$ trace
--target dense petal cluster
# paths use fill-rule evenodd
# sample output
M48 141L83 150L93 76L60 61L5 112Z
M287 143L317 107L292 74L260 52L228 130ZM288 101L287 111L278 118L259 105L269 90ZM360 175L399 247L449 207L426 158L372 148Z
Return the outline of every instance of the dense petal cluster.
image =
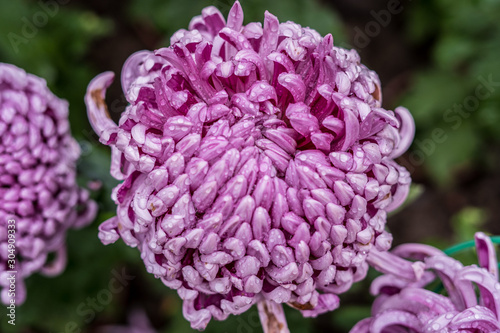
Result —
M373 317L362 320L350 331L351 333L428 332L500 332L500 284L498 280L498 264L494 247L489 237L481 233L477 233L475 238L480 267L475 265L464 266L459 262L434 248L416 244L405 244L394 249L393 253L399 257L424 260L426 270L418 281L410 281L395 274L387 274L377 278L372 284L371 292L378 296L374 303L372 310ZM436 280L441 280L447 295L434 292L423 288Z
M120 82L129 104L117 126L107 115L104 95L113 78L113 73L103 73L90 83L86 96L89 118L101 141L112 148L112 176L124 181L114 190L114 199L118 206L117 216L101 224L99 237L106 245L121 238L129 245L139 248L148 271L160 278L168 286L177 290L184 303L184 314L194 328L203 329L212 317L221 320L232 314L240 314L261 299L287 304L300 309L305 316L313 316L338 307L338 295L366 275L368 252L385 252L391 245L391 235L384 230L387 212L399 206L406 197L411 179L407 171L392 160L407 149L413 137L413 120L405 108L397 108L394 112L381 108L380 82L376 74L362 65L356 51L334 47L332 35L322 37L315 31L292 22L280 23L276 17L266 11L264 25L254 22L244 25L241 5L236 1L226 21L215 7L209 7L191 21L189 29L176 32L171 39L171 46L154 52L142 51L131 56L124 65Z
M88 192L78 187L75 177L76 163L80 151L77 142L71 137L68 119L68 103L53 95L47 87L45 81L12 65L0 63L0 277L0 287L8 287L7 271L16 271L16 295L18 303L24 301L25 293L22 280L37 270L48 275L58 274L65 266L65 235L69 228L80 227L92 221L96 212L97 205L89 199ZM8 288L2 288L2 302L9 303ZM51 252L56 254L56 260L47 263L47 257ZM15 257L16 262L10 261Z

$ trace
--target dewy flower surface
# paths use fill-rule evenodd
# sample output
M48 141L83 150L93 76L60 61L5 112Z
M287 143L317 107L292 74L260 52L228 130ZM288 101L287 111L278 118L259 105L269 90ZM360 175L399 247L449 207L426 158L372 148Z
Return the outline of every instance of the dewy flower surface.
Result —
M131 56L124 65L121 81L129 105L117 125L107 115L104 95L113 78L113 73L102 73L90 83L86 98L90 121L102 142L112 148L112 175L123 181L114 191L114 199L118 206L117 216L101 224L99 236L106 245L122 238L128 245L139 248L148 271L160 278L168 286L177 290L183 301L183 313L194 328L203 329L212 317L221 321L231 314L240 314L257 302L267 328L282 322L281 303L286 303L302 311L305 316L314 316L338 307L338 295L366 275L368 253L382 253L390 247L391 235L385 231L386 213L398 207L406 197L410 182L409 173L392 160L407 149L413 137L413 120L405 108L397 108L395 112L381 108L381 91L378 76L361 64L357 53L334 46L332 35L322 37L315 31L292 22L280 23L276 17L266 12L263 25L254 22L244 25L241 5L236 1L226 20L215 7L204 8L201 16L193 18L188 30L178 30L171 39L171 46L154 52L142 51Z
M16 270L16 305L23 301L26 293L23 280L34 272L40 272L47 275L56 275L64 269L66 260L65 245L66 230L81 227L93 221L98 206L89 199L88 192L78 187L75 179L76 161L79 156L79 146L70 133L67 102L58 98L51 93L44 80L12 65L0 63L0 266L0 282L2 302L9 304L7 271ZM12 269L8 264L8 235L15 235L15 252L16 262ZM48 253L56 253L56 259L47 263ZM7 227L9 220L14 220L15 229L11 229Z
M498 280L498 264L494 247L489 237L481 233L476 233L476 246L480 267L475 265L464 266L459 262L436 249L429 246L414 244L401 245L393 250L394 255L400 257L424 260L426 270L421 279L416 281L409 281L395 274L387 274L375 279L371 287L371 292L378 296L373 305L372 312L373 317L365 319L358 323L349 333L415 332L419 333L434 332L461 332L466 333L489 332L500 332L500 284ZM423 288L436 279L440 280L445 288L446 295L433 292ZM478 297L474 286L477 286Z

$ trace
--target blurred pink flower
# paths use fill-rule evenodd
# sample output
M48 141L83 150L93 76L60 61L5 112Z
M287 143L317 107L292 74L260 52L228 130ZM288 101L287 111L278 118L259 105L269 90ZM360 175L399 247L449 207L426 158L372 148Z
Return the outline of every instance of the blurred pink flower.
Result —
M90 223L96 215L97 204L89 199L89 194L86 190L79 188L76 182L76 161L80 154L79 146L71 135L68 119L68 104L51 93L44 80L10 64L0 63L0 281L2 303L8 304L10 300L8 293L8 271L16 271L16 292L17 306L24 301L26 294L24 279L36 271L50 276L58 274L65 268L66 260L65 239L67 229L81 227ZM16 262L9 261L9 238L15 239L13 252ZM56 258L51 262L47 262L47 258L50 253L56 253ZM12 219L16 223L7 223Z
M498 280L498 264L494 247L489 237L480 232L475 235L476 245L480 268L475 265L464 266L459 262L440 251L432 247L419 244L407 244L399 246L392 251L395 259L390 262L396 263L403 258L410 258L425 261L425 272L420 280L414 281L406 279L402 276L402 266L398 264L393 265L391 273L391 264L384 265L383 270L389 273L374 280L371 287L372 294L379 295L373 304L372 316L361 321L350 331L351 333L414 332L420 333L431 332L461 332L465 333L486 332L500 332L500 284ZM440 280L444 286L447 294L439 294L423 288L436 280Z

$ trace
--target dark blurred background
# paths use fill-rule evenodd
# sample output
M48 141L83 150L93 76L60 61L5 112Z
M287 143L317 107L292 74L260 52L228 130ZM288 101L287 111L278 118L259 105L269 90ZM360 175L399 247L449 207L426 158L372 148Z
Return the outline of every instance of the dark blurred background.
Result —
M371 1L327 0L291 0L283 1L241 0L246 22L262 20L266 8L282 21L291 20L319 31L323 35L331 32L337 46L357 49L364 64L378 73L382 82L384 107L390 109L402 104L412 111L417 127L416 139L409 152L399 159L412 173L414 183L409 198L403 207L389 217L388 226L394 236L394 243L423 242L443 248L470 239L477 230L500 235L500 39L500 2L493 0L448 1L375 0ZM63 275L50 279L36 274L27 280L28 300L17 312L17 326L11 327L3 317L0 327L4 332L96 332L112 325L135 327L136 331L121 332L193 332L182 315L178 296L145 271L138 251L127 247L120 241L110 246L103 246L97 238L97 225L114 214L115 208L109 196L116 183L109 175L109 151L99 144L86 119L83 97L88 83L98 73L109 70L119 74L124 61L135 51L169 45L169 36L178 29L187 27L192 16L199 15L203 7L214 5L226 15L233 2L225 0L86 0L30 0L9 1L1 0L0 5L0 61L14 64L46 79L53 92L70 102L70 115L73 134L81 144L82 156L78 164L81 185L99 181L103 186L92 194L100 206L100 213L93 225L82 230L70 232L68 236L69 264ZM341 309L314 319L304 319L293 310L286 310L291 332L347 332L354 323L369 315L372 298L368 292L369 281L376 273L370 272L367 280L357 284L341 298ZM252 310L239 317L232 316L225 322L211 322L205 332L261 332L256 311ZM110 89L107 98L113 118L117 119L126 105L117 80ZM150 324L130 319L135 310L149 318Z

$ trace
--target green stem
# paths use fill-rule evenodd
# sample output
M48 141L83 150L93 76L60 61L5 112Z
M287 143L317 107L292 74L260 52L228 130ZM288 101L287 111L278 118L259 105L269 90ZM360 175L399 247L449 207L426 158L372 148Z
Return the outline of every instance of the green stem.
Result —
M450 256L458 252L460 252L466 249L472 248L475 247L475 240L471 240L465 242L454 245L444 250L444 253ZM500 236L491 236L490 238L493 244L500 244ZM443 284L441 282L433 291L436 293L440 293L444 288ZM498 266L500 270L500 263L498 263Z
M451 255L464 250L467 249L475 247L475 242L474 240L470 240L465 242L454 245L444 250L444 254ZM500 236L491 236L490 238L493 244L500 244ZM498 267L500 268L500 263L498 263Z

